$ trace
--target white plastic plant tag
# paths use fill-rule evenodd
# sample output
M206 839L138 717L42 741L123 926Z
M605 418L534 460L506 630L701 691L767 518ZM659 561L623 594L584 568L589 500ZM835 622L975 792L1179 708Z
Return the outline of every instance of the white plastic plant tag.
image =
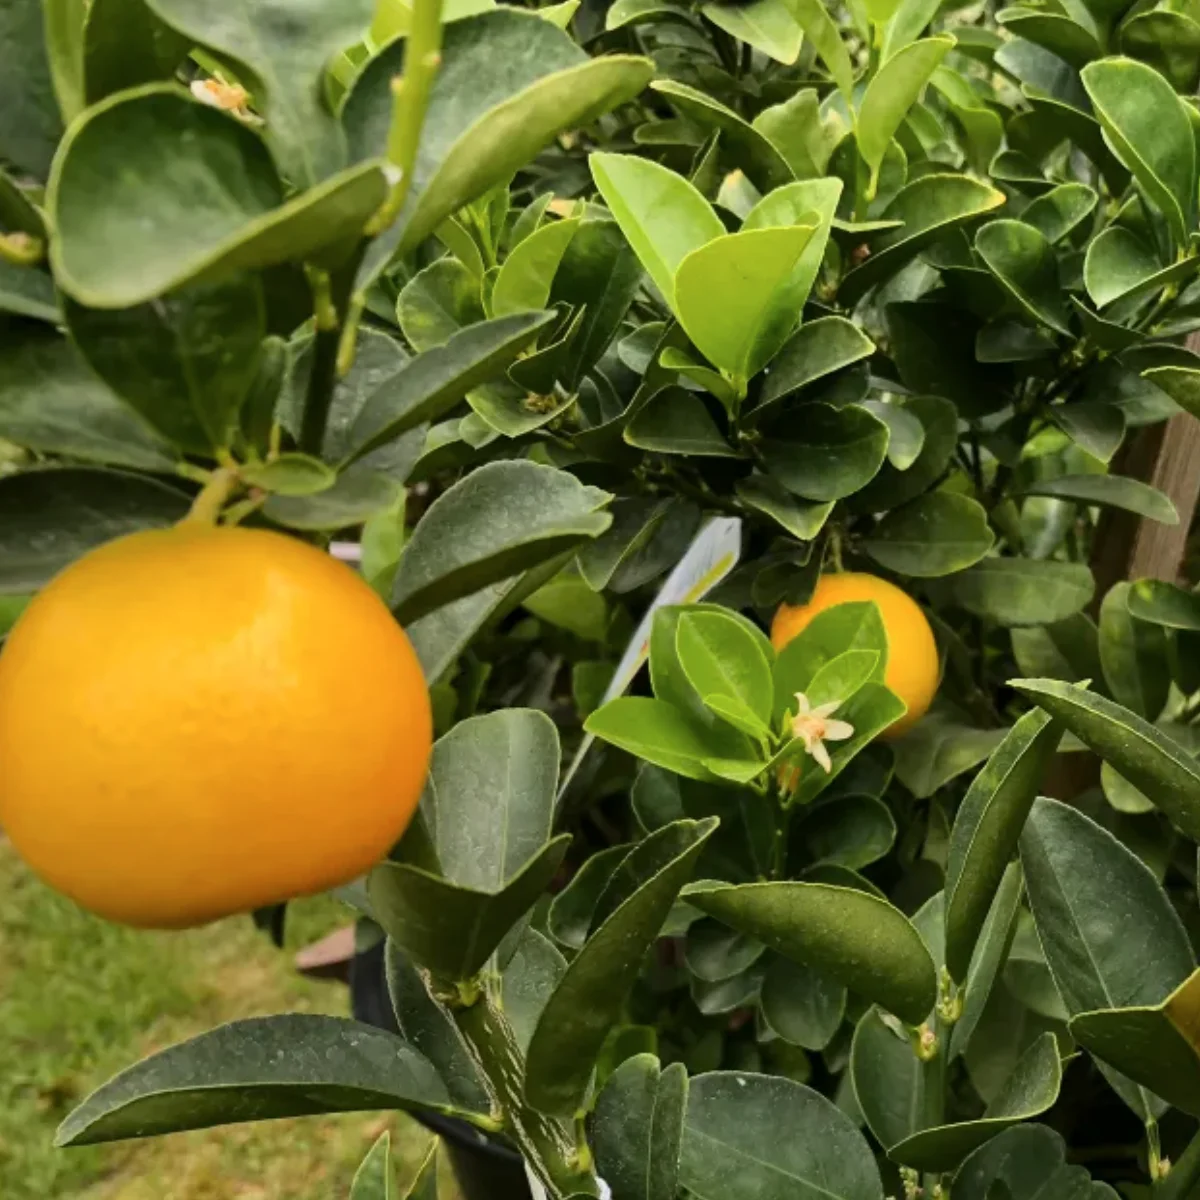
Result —
M660 607L697 603L731 572L740 558L742 521L738 518L719 517L711 519L703 526L646 611L627 647L601 702L607 703L625 692L649 657L649 643L654 614ZM594 739L586 734L561 782L558 796L561 800Z

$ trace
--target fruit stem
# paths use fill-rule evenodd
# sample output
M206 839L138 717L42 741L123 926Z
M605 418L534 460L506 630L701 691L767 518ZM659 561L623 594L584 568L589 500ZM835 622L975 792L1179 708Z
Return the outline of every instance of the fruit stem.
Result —
M211 473L193 503L187 515L179 524L188 524L215 525L224 506L238 482L238 474L235 467L221 467Z

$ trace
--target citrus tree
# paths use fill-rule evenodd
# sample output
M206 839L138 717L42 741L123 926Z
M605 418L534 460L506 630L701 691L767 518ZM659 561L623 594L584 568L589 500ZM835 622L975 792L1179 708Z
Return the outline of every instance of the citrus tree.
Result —
M67 1146L273 1117L388 1107L451 1117L515 1148L547 1197L1018 1200L1184 1199L1200 1188L1200 990L1195 959L1200 597L1174 582L1121 581L1099 594L1090 565L1115 513L1178 523L1168 497L1113 467L1133 430L1200 407L1200 358L1182 343L1200 321L1199 11L1184 0L1070 0L959 9L931 0L756 0L749 4L574 0L535 10L438 0L0 0L0 581L12 630L0 660L0 824L43 877L101 914L140 925L180 926L337 886L385 945L398 1034L342 1018L294 1015L235 1022L128 1068L67 1117L58 1139ZM396 1194L384 1140L354 1181L355 1200Z

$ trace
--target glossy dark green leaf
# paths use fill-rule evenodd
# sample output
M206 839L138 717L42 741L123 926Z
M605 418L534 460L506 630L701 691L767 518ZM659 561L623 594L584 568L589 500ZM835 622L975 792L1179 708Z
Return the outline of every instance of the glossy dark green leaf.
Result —
M1098 402L1077 402L1053 407L1050 412L1051 418L1075 443L1090 454L1104 462L1110 461L1124 439L1126 424L1124 413L1115 405Z
M1044 626L1015 627L1011 632L1014 655L1021 673L1029 677L1049 677L1074 682L1101 678L1102 668L1099 653L1098 629L1095 622L1083 612L1059 622Z
M659 932L678 893L691 874L702 848L717 826L715 819L701 822L679 821L658 831L630 852L637 857L622 900L593 932L571 964L540 1017L528 1050L525 1092L531 1104L546 1112L573 1115L586 1091L593 1066L610 1028L616 1023L640 969L643 956Z
M328 7L299 0L267 6L248 6L223 0L148 0L156 14L175 30L240 67L254 84L255 103L265 119L265 134L281 174L300 188L311 186L345 168L348 156L344 132L324 101L322 82L324 69L335 53L357 41L370 23L374 7L370 0L353 0Z
M374 163L360 164L285 202L281 184L260 136L232 117L192 100L171 85L148 85L113 96L89 109L64 138L47 194L47 205L58 235L51 244L51 258L60 286L82 304L96 308L130 308L198 278L305 259L357 236L386 194L383 174ZM121 171L112 170L114 158L121 162Z
M975 239L975 248L1006 291L1027 316L1063 335L1069 334L1069 315L1059 282L1057 259L1049 241L1035 226L1014 220L997 220L989 223L979 230Z
M684 957L689 972L698 979L710 983L718 983L743 973L763 956L765 946L711 919L702 919L690 925L685 936Z
M743 504L764 514L800 541L811 541L820 532L833 509L833 502L805 502L792 495L772 477L754 475L736 485L737 496Z
M1130 584L1121 582L1114 585L1105 596L1101 606L1099 625L1099 649L1103 678L1113 699L1152 723L1158 718L1167 702L1171 681L1167 636L1161 627L1135 619L1129 608Z
M9 0L0 11L0 157L40 180L45 179L63 129L45 44L42 0Z
M1056 1040L1052 1033L1045 1033L1023 1054L999 1095L989 1104L982 1117L976 1120L921 1129L889 1148L889 1157L905 1165L924 1171L947 1171L958 1167L967 1156L1013 1125L1045 1113L1058 1099L1062 1072Z
M33 593L62 569L94 547L125 534L172 525L188 514L190 496L144 476L95 468L69 467L11 474L0 479L0 592L7 595Z
M415 1050L424 1056L435 1068L455 1106L463 1110L486 1113L491 1107L484 1083L467 1047L447 1010L430 996L420 972L394 941L389 939L385 949L385 969L388 992L401 1036Z
M609 498L608 493L582 485L568 473L526 461L487 463L441 495L419 522L403 555L393 591L393 605L401 622L409 622L436 608L542 562L606 530L612 518L600 510Z
M888 278L920 251L951 229L982 217L1006 202L1003 193L966 175L933 174L920 177L904 187L891 201L880 215L882 219L901 221L901 227L884 233L874 245L870 256L844 276L837 298L845 305L853 305L873 286Z
M1083 1167L1066 1165L1066 1148L1060 1136L1045 1126L1030 1124L1017 1126L1005 1131L973 1153L958 1171L953 1183L955 1200L1019 1200L1116 1200L1117 1193L1105 1184L1093 1183Z
M1137 13L1121 26L1120 40L1123 51L1132 57L1147 63L1168 78L1177 91L1186 94L1194 93L1200 73L1200 26L1192 14L1164 9Z
M417 351L425 351L444 344L460 330L484 320L480 280L452 255L446 255L420 270L406 282L397 299L396 316L404 336Z
M776 956L771 959L762 983L759 1001L763 1018L771 1030L786 1041L811 1050L822 1050L831 1042L842 1024L847 1000L845 987L813 968Z
M1184 747L1129 710L1080 686L1052 680L1012 680L1012 685L1057 719L1150 799L1188 836L1200 841L1200 768Z
M699 510L689 502L635 498L619 498L612 504L613 523L607 531L581 548L577 559L582 575L595 591L610 590L619 593L631 591L664 573L678 561L695 534L700 518Z
M868 1127L879 1142L887 1149L900 1143L920 1127L925 1090L921 1063L915 1052L909 1031L896 1027L894 1018L887 1020L878 1008L871 1007L858 1023L853 1036L849 1068L850 1078L856 1100Z
M1145 579L1134 583L1128 592L1127 603L1130 613L1139 620L1149 622L1173 629L1187 631L1200 631L1200 596L1174 584L1152 579Z
M1148 867L1112 835L1077 810L1044 797L1035 803L1020 843L1029 899L1041 945L1058 989L1070 1013L1159 1004L1195 970L1194 956L1181 922Z
M73 344L47 326L25 328L19 337L6 337L0 345L0 437L35 451L144 470L171 472L179 454L89 371Z
M817 883L780 882L740 885L699 884L686 891L687 902L798 962L807 964L914 1023L923 1020L933 1005L936 990L933 963L921 937L898 909L865 893Z
M888 513L863 542L866 552L885 567L904 575L923 577L941 576L960 571L978 562L990 551L995 538L988 525L986 511L975 499L949 492L932 492Z
M677 1192L680 1154L688 1096L687 1069L679 1062L663 1070L652 1054L639 1054L624 1061L607 1081L596 1102L591 1131L598 1172L611 1189L612 1200L670 1200Z
M775 358L763 384L758 403L753 412L753 419L758 420L768 411L770 406L810 384L869 356L875 352L874 343L853 323L841 317L826 317L805 324L791 336Z
M791 181L794 174L775 145L734 111L705 93L678 81L659 79L651 84L652 90L666 97L668 102L686 117L703 127L720 133L722 147L760 192L767 192Z
M363 272L363 281L375 278L395 253L406 253L436 229L443 220L527 164L562 130L576 129L638 94L653 75L653 66L647 59L617 54L591 60L565 32L530 12L497 8L455 21L445 27L439 70L433 83L408 201L396 225L370 249ZM371 60L356 79L341 112L352 158L363 159L384 154L392 115L391 78L403 72L404 38L388 45Z
M651 396L626 426L624 438L627 443L642 449L661 453L713 457L735 457L736 453L722 434L711 414L699 396L680 387L668 386Z
M191 47L190 41L164 23L152 10L146 0L94 0L88 5L84 28L83 55L83 79L87 103L95 103L116 92L143 84L171 78Z
M1132 173L1151 202L1163 213L1178 245L1184 245L1194 221L1197 201L1196 148L1190 122L1183 104L1169 83L1151 67L1131 59L1111 58L1087 65L1080 74L1112 151Z
M1085 184L1073 182L1060 185L1033 200L1022 212L1020 221L1037 229L1049 243L1056 243L1074 231L1094 210L1098 200L1096 192Z
M1083 609L1092 598L1094 583L1090 570L1084 564L1032 559L992 557L979 563L956 578L954 582L956 598L967 611L1009 626L1048 624L1062 620Z
M541 1013L566 970L567 961L549 939L528 925L522 932L501 976L501 1004L522 1054L526 1053Z
M338 1017L292 1014L232 1022L147 1058L100 1087L66 1118L56 1134L57 1145L82 1145L246 1121L320 1113L389 1109L450 1109L449 1095L430 1063L394 1034Z
M0 313L9 313L56 325L62 322L53 280L49 274L35 268L19 267L0 260Z
M883 801L871 796L847 794L818 805L803 815L794 836L802 839L805 851L819 862L830 862L858 870L884 857L891 848L896 836L896 825L890 809Z
M952 707L935 705L929 713L894 744L896 776L917 798L927 798L948 782L984 761L1005 736L1005 729L979 728Z
M954 820L946 868L946 963L952 977L961 982L965 978L977 942L1008 865L1016 850L1023 826L1061 738L1061 729L1045 714L1035 709L1018 720L973 780Z
M957 444L958 417L955 405L949 400L934 396L905 396L890 406L899 407L922 424L924 436L920 452L914 462L903 471L886 461L874 479L849 500L855 511L881 511L900 507L917 498L941 478Z
M119 310L90 309L69 300L65 306L66 323L73 339L93 370L142 417L176 444L193 453L211 454L213 449L227 449L235 429L239 413L257 373L261 342L266 332L263 294L257 278L238 274L215 284L195 283L154 302Z
M810 1196L828 1200L881 1200L883 1191L872 1151L853 1121L822 1095L787 1078L730 1071L704 1074L691 1079L680 1174L682 1185L698 1200L787 1200L791 1197Z
M1084 282L1092 302L1102 308L1119 300L1129 301L1170 285L1176 285L1192 276L1200 267L1193 259L1185 258L1164 267L1155 252L1133 232L1121 226L1112 226L1101 233L1088 247L1084 265Z
M1200 972L1194 972L1158 1005L1133 1006L1081 1013L1072 1019L1069 1026L1072 1036L1091 1053L1178 1108L1193 1115L1200 1115L1200 1050L1195 1035L1197 1002L1200 991Z
M889 435L887 426L865 409L855 406L838 408L825 404L814 404L806 408L804 422L794 432L800 436L787 440L773 438L764 445L764 461L770 475L795 495L815 501L831 501L852 494L874 477L886 457Z

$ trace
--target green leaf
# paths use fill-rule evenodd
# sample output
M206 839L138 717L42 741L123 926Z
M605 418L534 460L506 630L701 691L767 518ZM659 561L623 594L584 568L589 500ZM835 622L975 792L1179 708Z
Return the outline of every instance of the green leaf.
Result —
M708 130L719 132L722 149L759 191L765 193L794 179L791 168L773 143L734 111L705 93L680 82L668 79L659 79L650 84L653 90L667 97L668 101L684 116Z
M788 1197L819 1197L823 1200L881 1200L882 1186L872 1152L854 1122L821 1094L783 1077L733 1072L714 1072L691 1079L680 1176L685 1189L699 1200L783 1200Z
M313 531L332 531L360 524L394 505L401 492L400 483L378 471L351 469L340 474L336 483L323 491L307 495L272 495L262 510L270 520L294 529ZM414 459L420 447L411 446Z
M533 13L499 7L445 26L441 59L423 126L410 194L398 222L372 245L360 276L361 287L377 277L393 256L412 250L452 214L525 166L562 131L577 129L638 94L653 75L653 64L647 59L617 54L591 60L565 32ZM391 80L403 71L404 39L385 46L358 75L341 112L353 159L363 159L384 154L393 110Z
M803 424L796 432L802 435L792 440L772 439L763 444L763 458L769 474L792 493L810 500L831 501L840 499L860 489L876 475L886 455L889 438L888 427L870 412L855 405L838 408L822 403L815 403L805 407Z
M788 3L783 0L752 0L748 4L736 6L718 3L706 3L701 10L706 18L732 36L754 47L776 61L788 65L794 63L799 55L803 33Z
M254 85L255 102L265 119L265 135L281 175L300 188L309 187L345 168L348 156L344 132L324 101L322 79L326 65L335 53L357 41L370 23L375 5L369 0L357 0L326 6L301 0L282 0L270 6L249 6L228 0L147 0L161 20L190 39L237 65Z
M850 1053L849 1074L854 1096L871 1132L886 1150L900 1143L918 1129L924 1097L922 1066L906 1033L894 1028L877 1008L871 1007L855 1027Z
M609 501L609 494L581 484L568 473L524 460L486 464L447 490L431 505L415 529L402 558L393 590L393 606L401 623L412 621L432 610L546 560L606 530L612 516L599 510Z
M87 103L95 104L113 93L143 84L172 78L191 47L191 42L160 20L145 0L90 0L84 25L83 76Z
M1083 609L1091 599L1094 589L1091 572L1085 564L1032 559L995 557L984 560L957 577L954 582L956 598L967 611L1009 626L1048 624L1062 620Z
M354 1021L328 1016L294 1014L235 1021L148 1057L99 1088L68 1116L55 1135L58 1146L83 1145L239 1122L323 1113L391 1109L451 1111L447 1091L430 1063L393 1034Z
M689 682L707 704L712 697L720 697L748 710L765 726L770 722L772 702L772 660L764 655L758 641L749 634L741 623L722 614L701 611L684 613L679 620L676 633L677 653Z
M897 833L895 820L887 804L873 796L850 794L819 804L803 815L795 835L802 839L806 852L819 862L834 863L857 871L884 857L892 847ZM864 656L869 652L852 651L832 661L836 663L853 655ZM827 673L823 669L818 680ZM819 691L814 683L813 692Z
M1062 1073L1055 1035L1048 1032L1040 1036L1022 1056L1000 1092L987 1107L981 1119L922 1129L889 1148L889 1157L902 1164L924 1171L945 1171L955 1169L969 1155L1006 1129L1048 1111L1058 1099Z
M988 525L986 510L976 500L951 492L932 492L888 513L863 542L864 549L877 561L889 569L904 575L923 577L936 577L960 571L978 562L990 551L995 539Z
M523 600L523 607L540 619L583 638L599 642L604 641L608 624L608 609L603 596L597 594L577 572L569 570L561 572Z
M700 883L686 890L685 898L691 904L797 962L809 965L914 1024L926 1019L937 995L933 962L919 934L899 910L867 893L818 883L776 882L735 885Z
M627 856L631 848L630 844L618 844L601 850L587 858L567 884L552 900L547 915L547 929L558 943L572 950L579 950L586 940L598 902L616 869Z
M19 446L45 453L151 471L172 471L179 454L91 373L71 342L47 327L26 327L19 337L9 336L0 341L0 437Z
M1062 295L1056 255L1049 240L1033 225L1014 220L999 220L988 223L975 236L975 248L1009 295L1027 316L1063 335L1069 335L1070 316Z
M1007 866L977 939L961 990L964 996L961 1016L952 1031L948 1054L951 1061L969 1048L974 1031L978 1028L994 984L1007 955L1015 927L1023 886L1023 875L1018 861ZM947 929L947 945L951 941Z
M698 856L717 825L717 820L679 821L658 831L632 850L621 867L623 888L611 897L614 902L572 962L543 1011L529 1046L524 1089L529 1102L546 1113L573 1116L585 1094L594 1064L610 1028L617 1022L640 970L644 953L657 937L681 887L690 878Z
M44 0L44 38L55 92L64 121L71 122L85 106L83 83L83 32L86 9L79 0Z
M607 531L581 548L577 556L580 572L593 590L624 593L635 589L664 573L678 562L696 532L700 517L699 511L687 501L632 497L616 499L612 505L613 523Z
M351 1185L350 1200L397 1200L396 1182L391 1152L391 1134L386 1131L378 1138L360 1164ZM431 1148L430 1157L435 1152Z
M251 485L269 492L291 496L305 496L325 491L336 483L337 473L318 459L300 453L288 452L266 463L245 466L240 470L241 477Z
M551 942L534 928L527 926L522 932L501 977L501 1004L522 1054L526 1052L541 1013L566 970L567 962Z
M741 385L760 371L781 349L794 328L812 280L803 260L804 252L817 229L815 225L794 225L785 227L753 228L717 237L687 255L678 266L675 277L674 307L688 336L707 358Z
M400 1033L406 1042L434 1066L456 1108L471 1112L488 1113L490 1103L483 1080L457 1027L447 1010L430 995L420 972L393 940L386 942L384 961L388 993Z
M58 236L51 242L51 260L59 285L82 304L95 308L129 308L153 299L192 280L306 259L356 237L385 196L386 184L377 164L367 162L333 177L288 201L259 135L229 116L190 99L171 85L148 85L112 96L86 111L64 138L48 188L47 207Z
M63 129L46 48L43 6L41 0L9 0L0 11L0 158L41 181L46 178Z
M971 769L987 758L1006 735L1004 729L982 729L965 722L953 707L935 707L894 744L896 776L919 799L926 799L951 780Z
M624 439L630 445L659 453L714 457L736 457L737 453L728 443L702 400L694 393L677 386L667 386L649 397L625 428Z
M1024 490L1025 494L1055 497L1077 501L1084 504L1111 507L1134 513L1168 525L1178 525L1179 517L1174 505L1166 495L1150 485L1129 477L1099 474L1062 475L1029 484Z
M980 218L1005 203L1004 193L965 175L933 174L921 176L905 186L888 204L880 216L885 220L901 222L901 227L884 232L873 245L871 256L846 274L839 288L838 299L844 306L853 306L874 285L890 277L928 245L953 228Z
M1011 680L1011 685L1034 701L1116 769L1129 782L1152 800L1187 836L1200 841L1200 768L1184 748L1133 712L1080 686L1049 680Z
M1061 738L1061 728L1040 710L1027 713L1011 728L972 783L955 818L946 867L946 961L952 977L962 982L1008 864L1016 851L1020 833Z
M1152 579L1144 579L1133 584L1128 593L1127 603L1130 614L1139 620L1161 625L1166 628L1188 631L1200 631L1200 596L1173 584Z
M852 102L854 89L854 71L849 51L842 39L838 26L820 0L788 0L792 12L848 104Z
M407 363L366 398L346 438L346 461L359 459L414 427L438 419L459 403L465 395L503 370L554 321L554 313L520 313L472 325L452 335L445 345L426 350Z
M1135 234L1122 226L1111 226L1094 239L1088 247L1084 265L1084 280L1089 296L1098 307L1104 307L1118 300L1129 301L1171 285L1177 285L1200 270L1200 264L1195 257L1184 258L1164 267L1155 252Z
M1069 181L1054 188L1033 200L1022 212L1020 221L1037 229L1049 243L1057 243L1075 230L1095 209L1098 199L1096 192L1085 184Z
M702 918L689 926L685 937L684 960L688 970L696 979L712 983L722 982L742 974L763 956L766 948L754 939L746 937L711 919Z
M735 485L736 494L742 503L766 515L800 541L811 541L820 532L833 509L833 502L813 503L797 500L770 476L753 475Z
M674 304L676 272L686 256L726 232L723 225L702 195L686 179L652 161L634 156L596 153L589 157L589 165L596 185L630 245L668 303Z
M751 411L750 418L756 421L773 405L810 384L872 355L877 347L853 322L841 317L831 316L803 324L789 339L775 357L769 372L764 380L757 405Z
M1069 1024L1070 1033L1088 1051L1173 1105L1193 1115L1200 1115L1200 1049L1195 1036L1197 999L1200 992L1200 972L1193 972L1168 996L1157 1005L1127 1006L1077 1014Z
M1111 460L1124 439L1126 424L1124 413L1117 406L1100 402L1079 402L1051 407L1050 418L1080 447L1104 463Z
M484 320L480 282L459 260L447 254L415 274L403 287L397 300L396 311L397 319L404 336L417 351L425 351L444 344L463 328Z
M824 1050L834 1038L842 1024L847 1000L845 988L817 971L782 957L773 957L769 964L763 981L759 999L762 1016L770 1030L786 1041L810 1050Z
M597 1170L611 1190L613 1200L670 1200L677 1192L680 1154L688 1096L688 1077L683 1063L674 1063L663 1071L653 1054L640 1054L628 1059L611 1075L597 1099L591 1127L591 1141L595 1150Z
M1185 107L1169 83L1153 68L1130 59L1110 58L1084 66L1081 77L1110 147L1124 166L1130 170L1148 198L1164 214L1177 246L1185 246L1195 219L1197 182L1196 145Z
M217 284L195 283L153 302L120 310L90 309L69 300L63 308L69 332L90 366L115 392L171 441L192 453L211 454L213 449L227 449L237 426L239 412L256 377L267 315L259 279L237 274Z
M496 279L491 298L492 315L499 317L522 311L536 311L546 309L555 273L580 225L579 219L553 221L541 227L518 245L504 262Z
M1103 50L1095 35L1073 15L1039 8L1031 5L1006 8L997 15L1000 23L1015 36L1037 44L1077 69L1102 56Z
M21 595L36 591L66 566L96 546L129 533L172 525L185 517L190 506L190 496L145 476L86 467L68 467L22 472L0 478L0 594Z
M960 1169L954 1180L955 1200L1017 1200L1116 1200L1117 1193L1106 1185L1091 1182L1084 1168L1066 1164L1066 1147L1058 1134L1041 1125L1019 1125L1005 1131L973 1153Z
M906 470L899 470L890 462L885 462L874 479L849 501L855 511L873 512L897 508L908 503L924 493L941 478L957 445L958 416L956 406L950 401L939 396L903 396L890 407L900 407L920 422L924 430L924 440L916 460Z
M1104 680L1113 699L1151 722L1158 718L1167 702L1171 680L1167 640L1163 628L1135 620L1128 605L1131 585L1120 581L1110 589L1101 606L1099 626L1099 650Z
M1194 957L1183 925L1151 872L1132 851L1077 810L1044 797L1035 803L1020 843L1029 899L1040 941L1059 992L1071 1015L1102 1009L1153 1006L1166 999L1195 969Z
M955 44L954 37L943 35L915 42L898 51L884 63L870 80L863 95L858 115L857 136L859 151L871 172L870 193L872 197L884 157L892 140L913 104L918 100L926 85L946 54Z
M10 313L57 325L61 323L57 296L52 278L41 270L25 267L18 267L0 260L0 313Z
M1194 93L1200 71L1200 27L1193 14L1168 10L1152 10L1133 14L1129 20L1122 23L1120 34L1121 47L1128 54L1149 64L1169 79L1175 89L1184 94Z

